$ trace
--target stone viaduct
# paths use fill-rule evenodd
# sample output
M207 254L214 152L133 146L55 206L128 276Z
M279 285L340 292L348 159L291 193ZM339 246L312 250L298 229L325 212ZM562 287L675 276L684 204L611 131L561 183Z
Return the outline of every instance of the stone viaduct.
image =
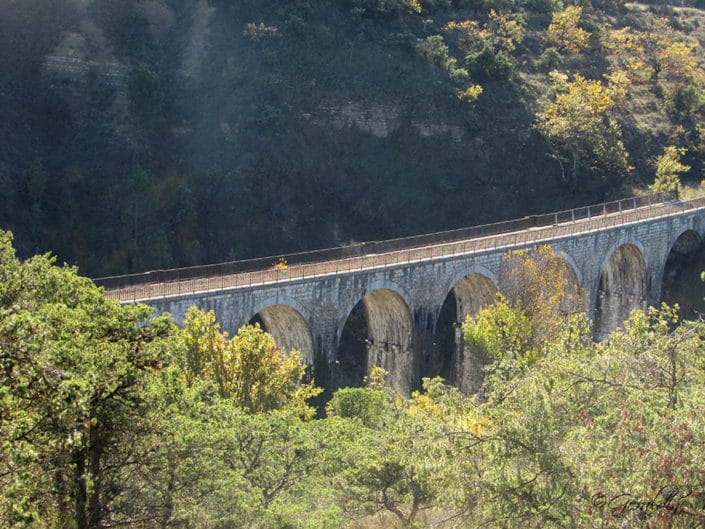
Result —
M705 200L671 201L659 196L647 196L475 228L302 254L226 264L99 279L108 295L123 302L141 301L153 306L158 313L170 312L178 323L191 305L215 312L223 328L232 333L248 322L258 321L285 350L297 349L312 368L317 384L330 388L359 385L373 365L387 369L392 386L404 394L418 387L422 376L440 375L467 393L476 390L482 378L481 366L463 350L460 322L490 302L501 289L503 258L507 251L549 244L560 257L577 285L583 290L585 307L593 320L596 338L601 338L621 324L631 310L658 304L669 256L686 254L700 248L705 234Z

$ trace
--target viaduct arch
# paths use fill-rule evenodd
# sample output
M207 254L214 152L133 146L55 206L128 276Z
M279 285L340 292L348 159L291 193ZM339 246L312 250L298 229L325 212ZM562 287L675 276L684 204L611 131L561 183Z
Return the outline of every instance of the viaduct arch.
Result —
M496 232L495 226L474 228L395 241L383 241L316 253L310 262L297 263L298 256L288 256L289 269L273 269L274 258L253 262L218 265L217 275L200 270L152 272L136 277L101 279L108 295L123 302L145 301L159 312L171 312L181 322L190 305L215 311L223 328L233 332L256 316L284 349L300 349L318 384L331 388L360 384L373 365L389 370L392 387L405 394L420 386L421 377L440 374L466 392L476 389L481 372L477 361L463 352L459 324L502 291L502 262L505 252L548 244L562 257L566 269L585 294L584 305L595 325L595 333L599 339L618 326L631 310L659 304L666 281L679 270L673 263L701 251L705 234L705 199L683 202L643 197L504 223L509 227Z
M253 317L249 319L248 323L259 323L264 330L272 335L279 347L288 353L294 350L299 351L303 363L311 367L314 363L314 344L309 325L305 317L295 308L284 302L268 305L257 311Z
M447 292L435 321L432 346L430 352L422 357L421 377L441 376L449 383L468 393L479 389L482 380L480 368L483 360L472 355L464 347L461 326L468 316L474 316L483 308L493 303L499 291L497 279L490 270L480 267L474 267L465 275L457 274L453 277L451 286L441 291Z
M350 312L341 330L337 347L335 351L333 387L360 386L373 367L382 367L389 375L389 383L400 392L408 392L414 384L413 325L412 317L407 303L399 293L388 288L379 288L366 293Z
M647 269L643 248L639 243L630 242L623 244L611 251L602 266L597 293L594 321L595 333L598 338L605 337L627 319L632 310L638 309L645 310L647 305L648 278Z

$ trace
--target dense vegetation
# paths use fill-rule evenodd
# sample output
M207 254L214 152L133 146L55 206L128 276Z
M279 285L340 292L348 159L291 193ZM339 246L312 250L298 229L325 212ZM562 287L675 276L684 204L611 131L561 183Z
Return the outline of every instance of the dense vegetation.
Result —
M459 227L592 202L643 189L653 181L660 159L679 162L682 178L699 184L703 149L703 70L698 51L705 40L703 7L698 1L629 3L618 0L567 1L551 0L132 0L27 0L1 3L0 20L0 226L14 230L21 256L50 249L92 276L256 256ZM659 186L674 187L662 170Z
M547 252L510 254L510 273L519 287L466 323L467 344L483 347L490 362L482 396L466 397L437 379L425 379L424 390L405 399L385 385L383 372L372 370L366 387L337 390L318 419L307 402L319 392L312 383L300 384L304 371L295 353L285 356L258 326L245 326L232 338L220 330L213 314L191 309L183 328L177 328L168 317L150 318L150 309L142 305L120 306L70 267L58 267L47 254L18 260L9 233L0 231L0 526L11 528L189 527L204 528L521 527L631 527L674 528L705 524L703 459L705 450L705 328L700 322L680 322L670 307L639 312L601 344L591 341L587 320L571 305L572 293L533 298L540 283L562 275ZM492 321L515 338L492 350ZM524 325L507 327L503 321L523 321Z

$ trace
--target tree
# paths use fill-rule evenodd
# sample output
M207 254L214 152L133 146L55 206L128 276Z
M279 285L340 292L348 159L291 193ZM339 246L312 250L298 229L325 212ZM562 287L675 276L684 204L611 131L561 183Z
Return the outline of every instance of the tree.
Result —
M686 40L671 27L667 19L656 16L644 30L636 30L629 27L609 31L604 43L607 48L612 50L619 69L627 71L635 82L649 82L655 85L661 82L670 93L685 85L696 76L697 68L694 52L698 46L694 43Z
M540 336L549 341L557 337L559 333L555 322L568 318L572 315L583 311L583 296L574 272L562 255L556 253L549 245L541 245L532 249L510 250L504 255L500 280L504 293L511 305L523 311L532 323L534 334Z
M47 175L42 162L37 156L25 173L25 177L26 185L32 209L32 214L36 223L40 223L42 219L45 201L45 197L48 180Z
M338 471L337 462L329 459L330 445L337 442L337 433L319 422L303 420L295 409L283 409L253 414L236 405L230 398L219 398L214 386L206 380L198 380L188 387L183 371L172 365L163 375L149 396L149 405L154 411L150 418L155 422L154 434L140 439L149 456L121 476L123 480L120 507L124 515L120 523L138 529L177 527L240 527L245 529L317 527L323 529L340 527L339 511L334 504L327 477Z
M113 514L112 505L121 488L116 475L139 458L139 447L131 441L148 427L143 395L164 360L166 338L174 329L168 318L149 319L152 309L140 304L123 307L107 298L90 280L78 276L75 268L55 266L55 259L47 255L36 256L23 262L17 259L11 246L12 234L0 231L0 406L0 519L6 528L46 524L80 529L105 527Z
M161 114L162 95L161 94L159 75L146 64L141 64L132 71L128 83L128 89L132 110L139 119L148 127L153 125L155 121Z
M421 3L417 0L353 0L351 10L354 14L363 15L369 13L375 14L377 13L384 14L392 12L408 12L416 14L421 13L422 9Z
M582 294L569 265L549 246L545 245L531 250L511 251L504 255L500 282L503 287L504 295L499 295L497 301L474 316L470 316L463 325L465 345L489 361L510 360L520 366L531 365L546 355L551 344L560 340L565 330L576 325L578 320L583 319Z
M554 348L545 361L530 366L518 377L492 387L481 410L489 420L483 432L483 487L492 492L493 501L486 503L486 517L502 520L503 527L599 527L612 528L631 526L662 528L687 527L701 524L704 518L698 504L702 482L700 468L704 443L702 411L705 404L703 389L703 329L702 322L679 324L676 310L662 305L661 310L635 311L623 329L615 331L605 343L584 342L579 349Z
M681 157L687 151L683 148L678 148L674 146L666 146L662 155L659 156L656 163L656 174L654 182L648 187L655 192L664 192L669 194L675 198L679 197L681 185L680 180L680 174L690 170L690 166L681 163Z
M465 54L465 63L472 72L482 75L490 79L505 77L511 72L514 66L514 61L511 54L524 39L525 23L521 17L499 14L491 8L488 22L481 28L479 22L472 20L466 20L461 22L451 21L443 27L443 32L460 51Z
M579 26L580 20L582 16L582 7L568 5L561 11L557 11L553 13L552 20L546 31L545 37L547 42L559 51L574 54L584 51L589 45L590 33Z
M416 393L409 399L404 399L383 383L363 388L347 388L336 392L329 407L330 418L325 419L348 433L335 452L339 470L332 484L344 511L353 517L372 516L377 524L408 529L425 526L440 526L445 519L459 519L469 515L477 507L477 492L469 479L466 486L460 486L459 460L472 459L475 453L455 451L452 435L474 435L482 426L482 420L457 390L446 387L437 379L424 379L424 393Z
M433 35L417 42L416 49L417 53L428 62L443 69L450 69L457 62L449 56L449 51L448 47L443 41L442 35Z
M610 116L610 110L616 105L612 92L599 81L591 81L576 73L572 82L567 83L565 90L558 89L554 99L543 112L539 113L537 127L547 140L552 150L552 156L560 163L562 180L575 189L580 181L598 183L605 183L608 177L617 178L625 176L630 170L627 160L628 156L621 138L621 129Z
M306 367L301 363L299 351L291 351L287 354L278 349L272 336L263 331L258 324L241 326L236 335L229 339L227 333L221 332L213 311L205 312L192 306L187 313L181 337L184 352L183 365L187 380L192 385L196 379L211 381L215 385L221 398L227 398L250 413L262 412L290 406L295 408L308 417L314 412L307 404L307 400L319 394L322 390L314 386L313 382L305 384L301 383Z
M487 31L492 35L493 42L495 46L508 53L515 51L518 45L522 43L525 35L525 21L519 16L513 16L497 13L494 9L490 9L489 16L489 21L486 27Z
M296 407L305 415L311 415L314 411L306 403L308 399L320 394L321 389L315 387L313 383L301 384L306 368L301 362L298 351L292 351L286 354L278 349L272 336L265 332L256 324L243 326L230 341L226 350L225 367L229 377L229 386L226 391L235 402L251 412L257 412L275 409L288 405Z
M520 364L531 364L537 360L537 353L531 346L531 324L526 314L517 308L510 305L504 296L499 295L497 301L492 305L482 310L476 316L469 316L463 325L464 345L473 351L480 353L479 357L491 361L500 361L506 358L516 359Z

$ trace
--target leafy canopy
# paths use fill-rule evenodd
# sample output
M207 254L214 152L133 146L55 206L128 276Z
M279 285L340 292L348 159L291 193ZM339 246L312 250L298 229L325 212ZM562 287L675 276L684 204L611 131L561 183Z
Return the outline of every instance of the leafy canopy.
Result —
M498 361L509 359L525 366L534 363L545 355L550 344L561 339L567 326L582 318L582 295L570 265L549 246L545 245L530 250L509 251L504 257L500 282L504 291L494 304L469 317L463 325L465 345L489 360Z
M306 369L300 360L300 353L294 350L286 353L278 348L272 336L262 330L258 324L242 326L231 339L226 332L221 332L213 311L205 312L192 306L188 311L185 320L185 327L181 333L181 346L184 351L184 369L188 383L192 384L197 380L208 381L216 385L220 397L229 399L250 413L257 413L289 406L296 408L305 416L311 416L314 412L305 402L322 391L311 383L301 384Z

